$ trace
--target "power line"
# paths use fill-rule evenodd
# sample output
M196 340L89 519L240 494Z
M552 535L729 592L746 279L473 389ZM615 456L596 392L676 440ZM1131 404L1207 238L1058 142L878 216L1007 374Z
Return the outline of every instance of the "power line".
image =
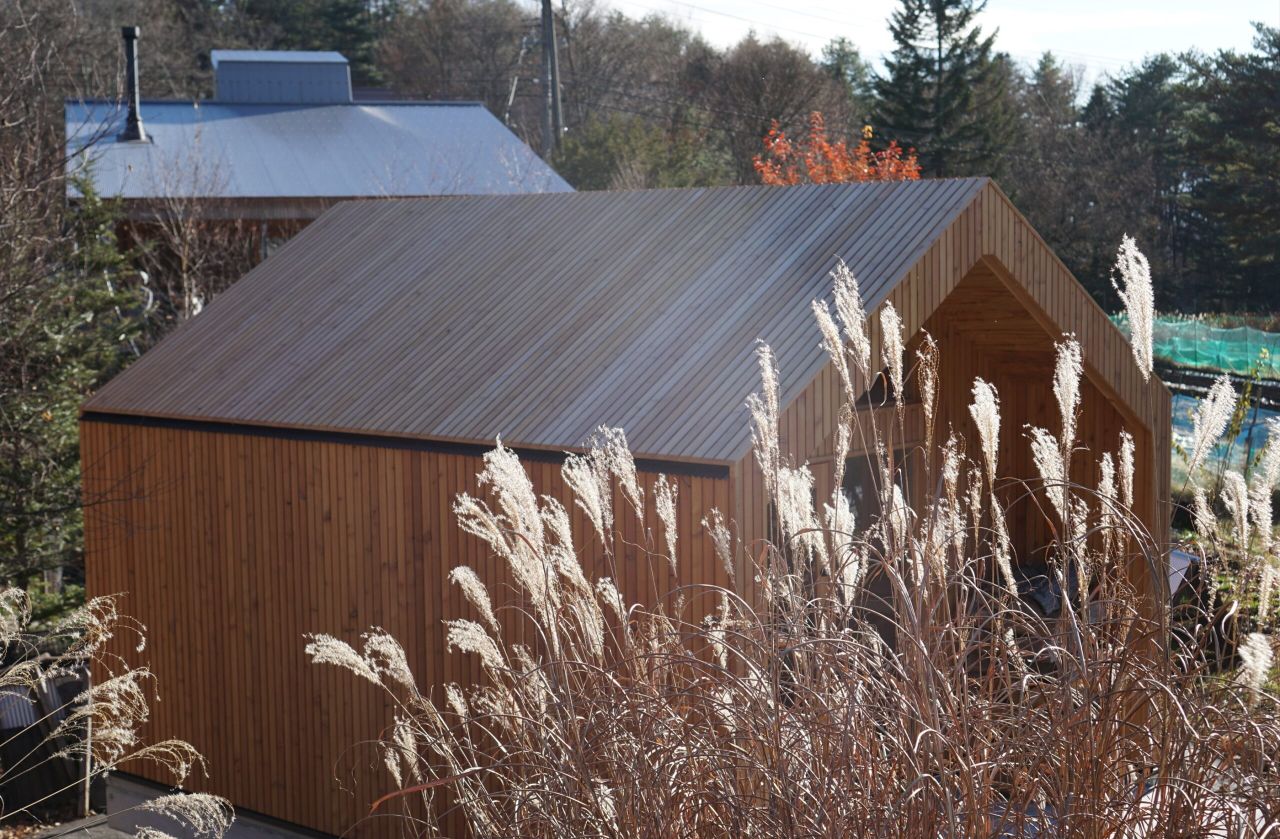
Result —
M762 30L773 30L782 31L825 42L840 36L837 31L820 34L781 25L768 21L716 9L683 0L666 0L668 4L681 6L701 12L749 24ZM1138 63L1131 59L1077 51L1051 48L1043 52L1051 52L1057 57L1073 61L1080 61L1088 65L1099 65L1105 70L1117 70ZM757 5L852 29L856 26L846 20L790 8L763 0L751 0ZM669 13L669 8L636 0L616 0L639 9L664 15ZM1033 54L1023 51L1002 50L997 46L997 50L1034 66L1044 53ZM540 0L531 0L535 8Z
M821 40L828 40L830 36L809 32L754 19L731 13L721 11L681 0L667 0L667 2L676 5L758 26L764 29L783 31L809 38ZM637 0L618 0L633 6L661 14L667 14L667 9L642 3Z
M751 0L757 5L785 12L791 15L798 15L843 26L850 26L849 21L816 14L767 2L764 0Z
M825 42L837 37L835 33L820 34L781 25L760 19L723 11L683 0L665 0L670 4L685 7L705 13L739 21L768 30L784 31ZM1065 58L1086 59L1090 62L1106 65L1113 69L1124 67L1132 63L1130 59L1064 50L1048 50ZM758 5L846 27L851 26L848 21L791 8L761 0L752 0ZM633 0L619 0L627 4L653 12L664 13L667 9ZM1011 55L1033 62L1039 59L1039 55L1033 56L1029 53L1004 51Z

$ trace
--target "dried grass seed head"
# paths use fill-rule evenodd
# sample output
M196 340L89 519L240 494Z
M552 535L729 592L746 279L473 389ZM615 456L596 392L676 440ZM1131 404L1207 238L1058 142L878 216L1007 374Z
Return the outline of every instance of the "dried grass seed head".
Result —
M1135 442L1133 437L1127 430L1120 431L1119 478L1120 499L1126 509L1132 509L1134 502L1135 459Z
M1257 551L1263 555L1270 553L1273 543L1273 519L1272 490L1261 483L1254 483L1249 485L1249 516L1252 523L1252 531L1258 539Z
M530 477L514 452L502 445L499 438L494 448L483 455L484 467L478 476L478 484L482 487L489 487L497 502L503 523L530 544L539 545L543 540L542 520L538 510L537 496Z
M891 302L887 301L880 308L879 317L881 329L882 363L887 369L897 404L901 405L905 399L904 384L904 360L905 350L903 340L903 326L900 316Z
M1238 653L1241 663L1237 678L1238 683L1256 693L1260 693L1264 688L1274 661L1274 654L1269 636L1259 632L1254 632L1247 635L1244 641L1238 648Z
M844 341L825 301L813 301L811 306L822 336L822 345L830 360L837 370L846 399L851 401L857 397L850 371Z
M1217 536L1217 520L1209 506L1204 488L1198 486L1193 489L1193 524L1199 538L1208 546Z
M185 826L196 836L220 839L234 822L234 812L229 801L221 797L204 793L176 793L161 796L143 802L136 807L141 811L160 814Z
M303 650L314 664L331 664L347 670L375 684L381 684L381 678L378 672L349 644L328 634L316 634L307 636L308 642Z
M731 588L736 585L736 572L734 567L733 546L732 536L724 521L723 516L718 508L713 508L708 515L702 519L701 524L711 537L714 550L726 573Z
M612 493L607 471L600 469L596 461L586 455L568 454L561 469L562 478L575 496L575 504L585 512L602 544L608 547L613 524Z
M676 552L678 533L676 507L678 488L674 479L669 479L666 475L660 474L656 481L654 489L654 498L655 512L662 527L665 547L672 575L677 575L677 556Z
M835 305L837 316L844 331L850 354L855 366L865 382L870 378L871 346L867 330L867 319L856 279L844 261L840 260L833 272Z
M762 474L766 490L770 492L775 491L778 470L782 464L777 431L779 403L777 368L772 351L768 345L761 342L755 347L761 378L761 391L749 395L747 402L751 419L751 430L755 457Z
M381 683L387 684L386 679L416 694L416 683L403 648L395 637L381 628L375 628L363 634L363 658L370 667L384 678Z
M1145 380L1149 380L1153 367L1153 330L1155 317L1154 294L1149 264L1146 258L1139 250L1134 239L1126 235L1122 239L1111 281L1125 307L1130 330L1130 343L1134 359ZM1119 275L1120 283L1116 282L1115 274Z
M492 607L488 591L484 584L474 570L467 566L457 566L449 572L449 580L461 589L467 602L474 608L485 625L495 632L499 632L500 628Z
M448 651L458 650L465 653L477 655L487 669L498 671L504 666L499 646L480 624L469 620L457 619L445 622L447 627L446 644Z
M1200 402L1193 418L1193 430L1192 453L1187 466L1187 474L1193 482L1196 478L1195 470L1223 434L1234 412L1237 396L1227 375L1223 374L1214 383L1207 394Z
M1066 483L1067 478L1064 468L1064 462L1058 440L1046 429L1028 425L1027 434L1030 439L1034 463L1044 484L1045 493L1057 513L1062 524L1069 526L1071 522Z
M1232 518L1233 537L1240 550L1248 550L1250 532L1249 515L1249 495L1247 485L1240 473L1234 470L1227 470L1223 475L1223 486L1221 498Z
M930 434L936 414L939 379L939 351L937 343L931 335L924 331L917 353L918 364L917 369L917 382L925 418L930 430Z
M1083 371L1081 346L1074 335L1066 335L1062 341L1056 344L1056 358L1054 376L1054 392L1062 421L1060 443L1064 452L1069 451L1075 442L1077 417L1080 409L1080 387Z
M1255 484L1261 488L1264 487L1269 491L1273 490L1280 479L1280 417L1271 417L1266 420L1267 438L1263 451L1257 465L1250 474L1251 484Z
M977 428L982 449L985 476L989 486L993 485L997 471L1000 430L1000 418L999 399L995 387L981 378L975 378L972 388L973 401L970 406L970 414Z
M635 461L626 439L624 431L620 428L600 426L589 442L590 456L599 460L605 468L617 481L623 493L624 498L628 500L637 516L644 517L644 492L639 483Z
M1017 582L1012 567L1012 560L1013 552L1003 508L993 499L991 505L991 524L994 535L992 542L992 553L1005 585L1006 590L1011 596L1016 598L1018 594Z

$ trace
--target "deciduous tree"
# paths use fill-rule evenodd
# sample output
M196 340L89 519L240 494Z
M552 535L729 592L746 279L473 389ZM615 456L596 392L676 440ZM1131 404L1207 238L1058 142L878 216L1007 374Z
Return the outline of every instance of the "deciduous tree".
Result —
M845 183L871 181L917 180L920 176L920 166L914 149L903 149L894 141L880 151L872 150L873 129L865 126L858 142L852 145L844 139L829 139L822 114L815 111L810 116L808 130L798 141L790 140L775 122L764 140L764 151L755 157L754 165L762 183L776 185L811 183Z

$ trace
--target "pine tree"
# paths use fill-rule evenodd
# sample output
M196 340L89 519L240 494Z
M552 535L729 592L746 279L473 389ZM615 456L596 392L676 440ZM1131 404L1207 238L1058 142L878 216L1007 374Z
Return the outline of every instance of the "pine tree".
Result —
M1280 149L1276 133L1280 122L1280 29L1259 26L1253 53L1226 52L1193 62L1190 94L1188 154L1204 167L1192 185L1188 203L1196 228L1195 255L1200 283L1214 299L1203 301L1226 308L1275 309L1280 306L1280 284L1276 283L1280 260Z
M847 97L851 118L855 122L848 127L858 130L870 120L874 107L874 76L872 67L849 38L839 37L827 43L822 50L820 66L841 84Z
M1043 54L1019 88L1021 133L1017 153L1009 157L1007 172L1001 183L1021 211L1082 283L1108 309L1118 305L1109 278L1116 247L1115 207L1127 197L1133 173L1102 133L1114 117L1105 88L1096 86L1088 105L1080 109L1081 70L1064 65L1051 53Z
M381 32L395 16L397 4L387 2L372 4L364 0L239 0L235 10L265 32L266 38L274 49L339 51L349 60L353 81L357 84L377 84L383 79L375 63L376 45Z
M1138 67L1108 83L1108 95L1112 104L1112 118L1104 133L1114 161L1120 162L1132 186L1116 196L1113 217L1141 241L1155 276L1160 277L1158 306L1181 307L1193 302L1196 289L1188 273L1192 249L1186 191L1193 179L1190 170L1199 166L1185 152L1185 121L1187 106L1182 63L1165 53L1146 58Z
M1107 94L1105 85L1100 82L1095 84L1091 91L1090 96L1081 112L1081 120L1083 125L1091 131L1097 132L1103 130L1114 118L1114 110Z
M0 315L0 351L6 362L0 366L0 581L7 585L35 583L41 573L59 578L68 570L68 592L75 595L82 568L82 510L78 440L79 404L134 356L129 345L143 319L136 296L124 283L125 260L118 249L114 231L119 209L98 199L87 180L76 182L81 197L68 213L62 236L52 240L40 275L15 286Z
M995 33L986 36L975 22L986 0L903 0L888 22L896 46L875 86L880 101L874 123L889 136L922 149L921 161L926 173L936 176L998 174L1001 159L1014 131L1014 115L1010 105L1011 65L1007 58L993 54Z

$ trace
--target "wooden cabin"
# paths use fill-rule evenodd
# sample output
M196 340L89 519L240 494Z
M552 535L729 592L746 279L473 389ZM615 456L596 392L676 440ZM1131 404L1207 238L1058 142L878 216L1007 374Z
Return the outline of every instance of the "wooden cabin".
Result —
M1034 478L1023 424L1058 422L1051 387L1054 341L1069 332L1080 338L1086 369L1081 442L1095 453L1117 450L1121 428L1137 438L1137 510L1154 534L1163 533L1169 488L1170 396L1159 380L1144 381L1124 338L992 181L969 179L896 183L459 197L341 204L328 212L89 400L82 412L88 581L93 594L128 593L122 607L151 628L147 659L165 693L152 730L191 740L209 759L209 777L195 785L228 796L241 810L336 835L357 822L378 789L376 758L351 749L382 729L388 712L380 695L347 674L306 663L303 633L326 632L351 640L375 624L403 639L419 677L430 686L473 678L473 664L444 652L442 620L468 613L462 597L445 579L449 568L465 562L490 581L504 579L497 562L456 526L450 506L458 491L474 492L482 455L498 436L522 456L540 490L568 500L557 465L601 424L624 427L646 481L663 472L679 480L679 582L728 582L699 521L710 506L721 508L748 543L766 536L766 503L751 454L745 398L759 386L753 346L765 339L779 359L784 449L815 466L821 493L829 492L840 385L822 350L809 303L831 294L830 270L841 257L859 278L869 312L891 300L915 341L927 329L942 347L940 422L977 441L967 411L973 378L980 375L998 386L1002 402L1002 473ZM1020 556L1031 555L1048 540L1032 511L1015 504L1009 515ZM618 580L628 596L640 598L648 581L632 570ZM921 442L919 412L909 406L907 447ZM334 779L360 779L354 794L339 793ZM1078 479L1093 481L1090 458L1080 458ZM1137 582L1158 592L1160 579Z

